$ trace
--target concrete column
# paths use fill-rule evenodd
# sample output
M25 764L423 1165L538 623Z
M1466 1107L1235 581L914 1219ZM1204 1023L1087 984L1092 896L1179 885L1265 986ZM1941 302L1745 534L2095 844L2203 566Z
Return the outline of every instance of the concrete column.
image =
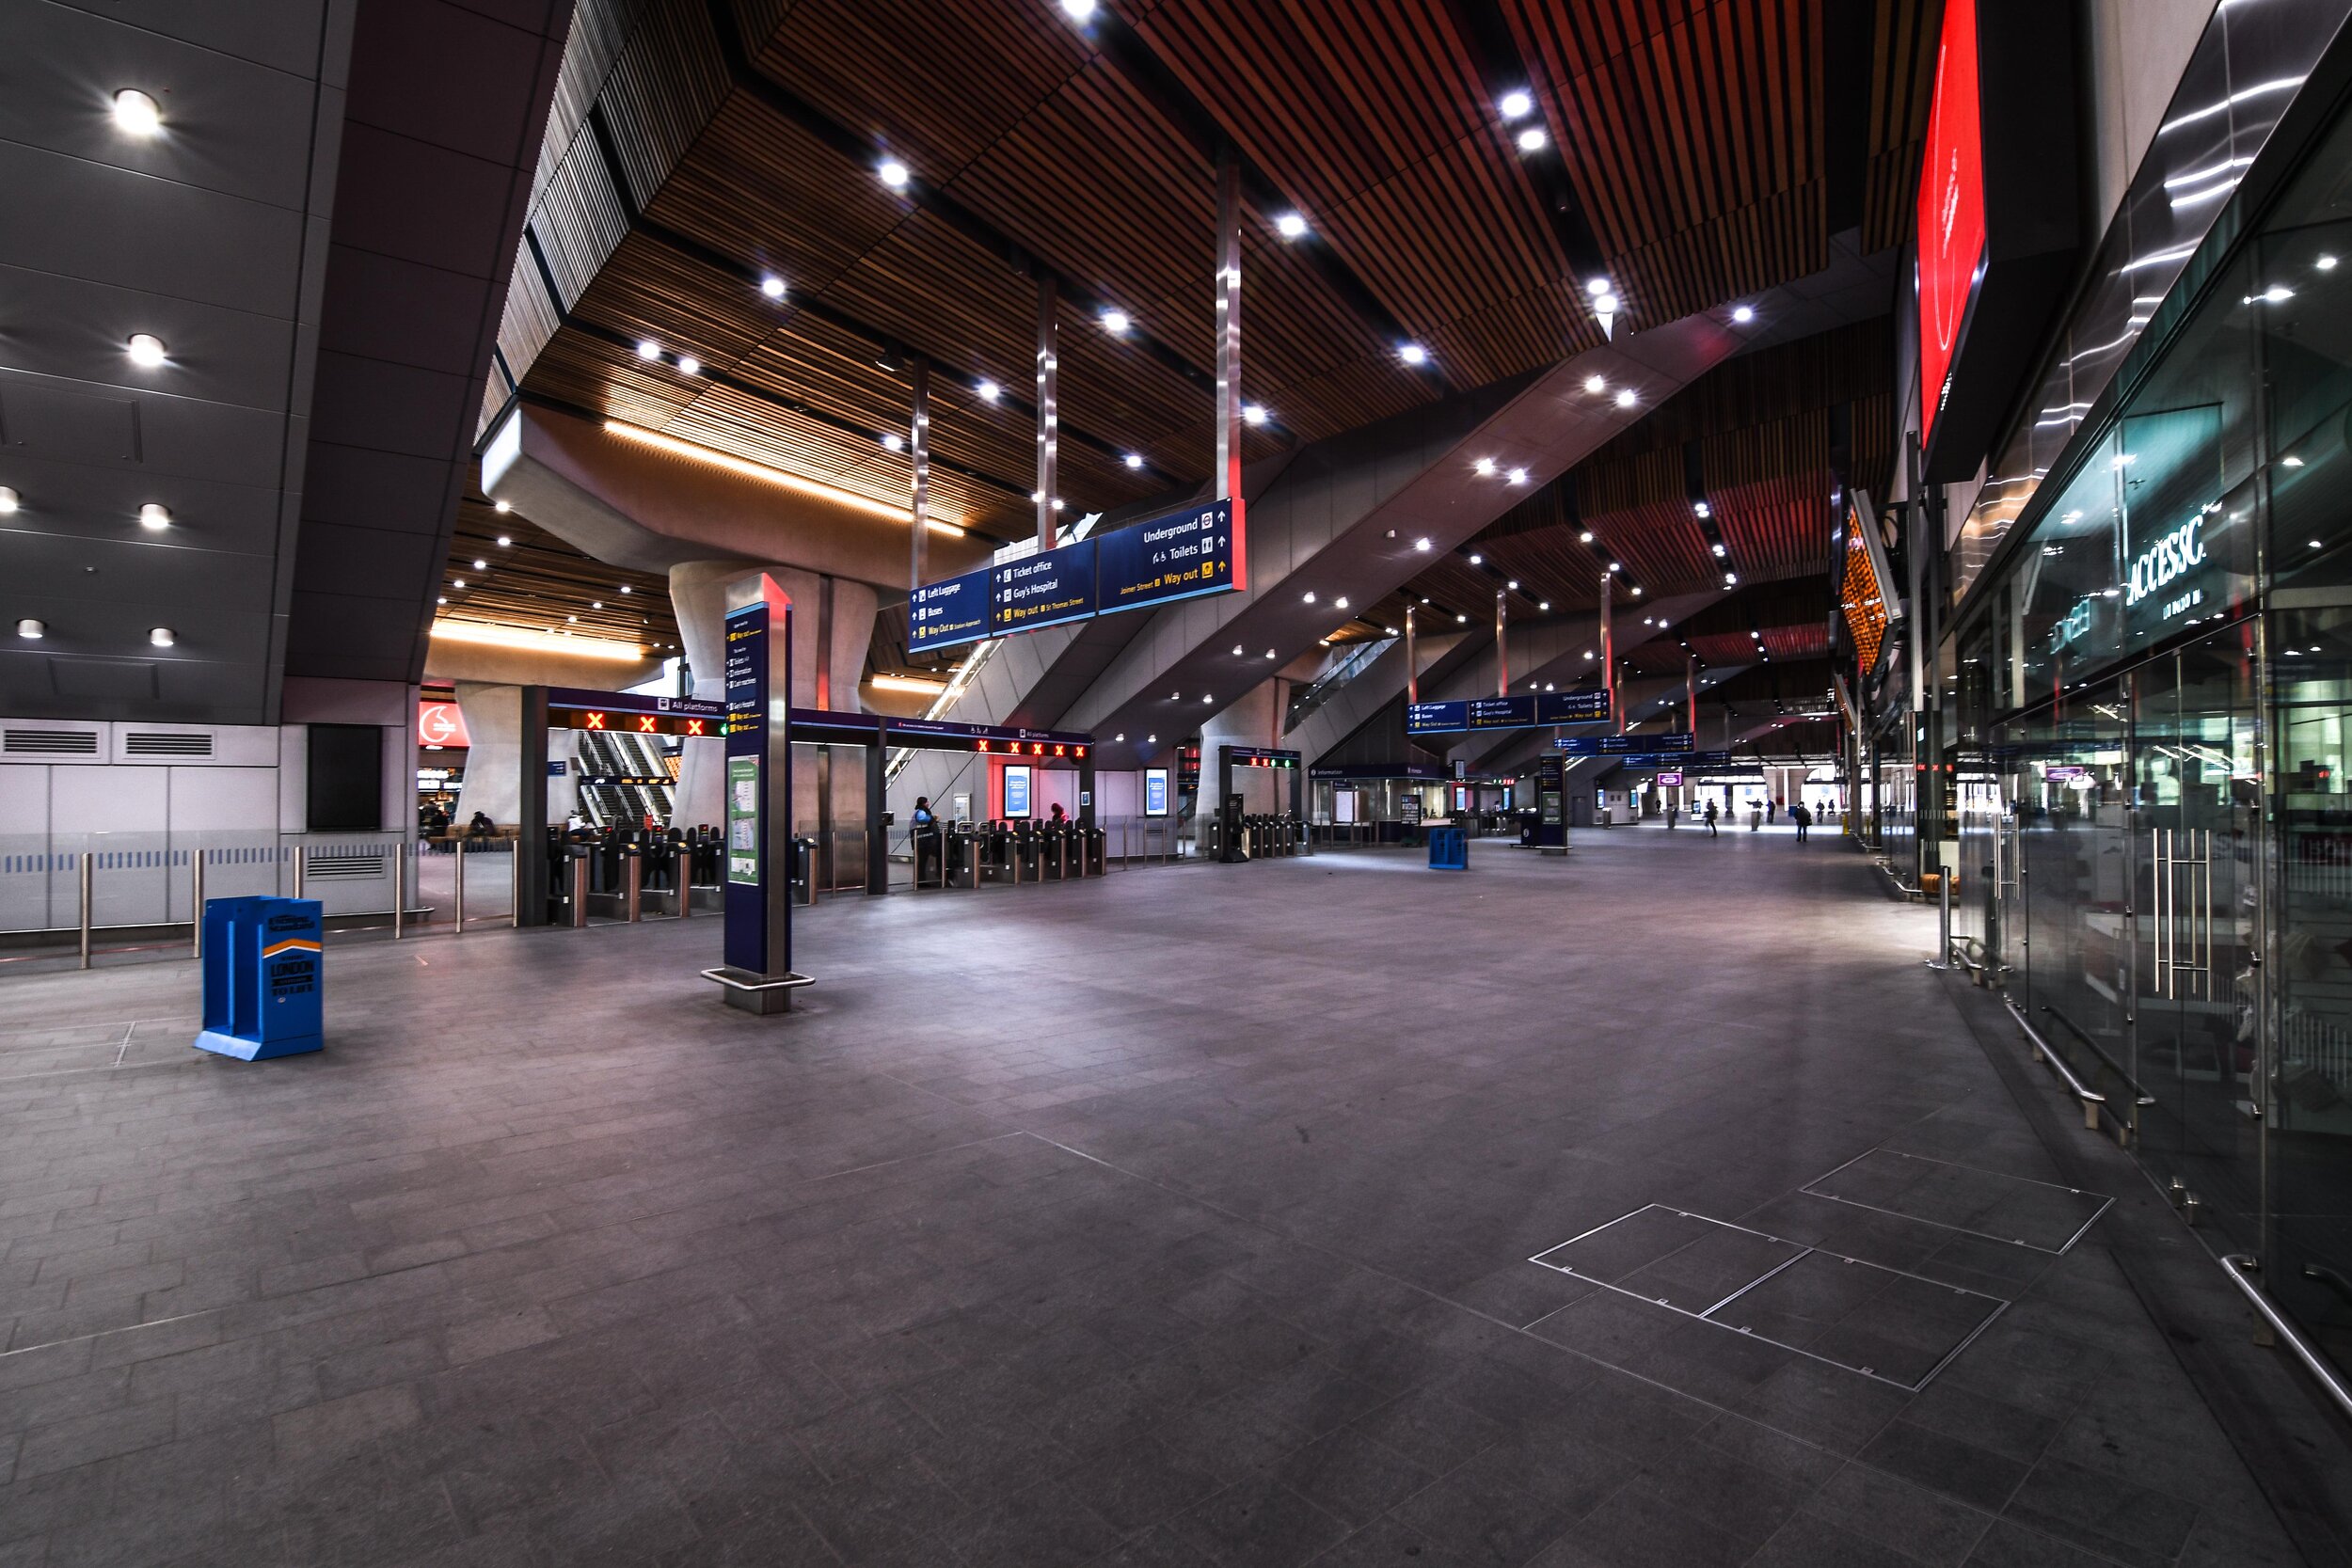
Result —
M1275 680L1269 679L1251 689L1232 705L1201 724L1201 789L1193 827L1197 843L1204 843L1207 830L1221 803L1216 797L1217 749L1221 744L1260 747L1279 747L1281 711ZM1277 781L1275 770L1235 768L1235 788L1246 795L1245 810L1270 813L1284 808L1274 793ZM1263 790L1263 800L1251 795L1252 790Z
M459 681L454 688L469 739L465 774L454 811L460 828L477 810L485 813L495 822L507 827L520 820L519 759L520 689L515 686Z

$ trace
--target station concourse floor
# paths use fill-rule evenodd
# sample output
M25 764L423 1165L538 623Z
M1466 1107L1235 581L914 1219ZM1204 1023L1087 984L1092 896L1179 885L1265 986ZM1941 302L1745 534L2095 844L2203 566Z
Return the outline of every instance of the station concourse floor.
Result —
M187 961L7 977L0 993L0 1564L1286 1564L1795 1565L2274 1564L2307 1558L2188 1370L2194 1353L2125 1276L2124 1243L2189 1260L2199 1247L2129 1161L1963 1017L1981 997L1923 967L1934 916L1887 897L1883 876L1837 838L1582 831L1565 863L1481 841L1462 875L1399 849L1139 871L1073 885L833 900L799 916L797 961L818 983L781 1020L731 1012L696 971L716 962L719 921L329 944L326 1052L249 1066L192 1052L198 982ZM2041 1221L2114 1197L2079 1234L1976 1235L1933 1193L1990 1193ZM1800 1255L1737 1326L1675 1310ZM2243 1346L2242 1310L2210 1338Z

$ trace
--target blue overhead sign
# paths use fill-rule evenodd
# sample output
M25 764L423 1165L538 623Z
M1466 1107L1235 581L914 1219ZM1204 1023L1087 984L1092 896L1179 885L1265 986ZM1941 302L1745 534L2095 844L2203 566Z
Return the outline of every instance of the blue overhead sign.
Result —
M992 568L984 568L914 590L910 599L909 653L928 652L978 641L990 636Z
M1230 500L1217 500L1101 534L1096 599L1100 613L1149 606L1234 588L1238 550Z
M1556 744L1563 754L1570 756L1610 756L1622 757L1639 754L1678 754L1686 759L1693 751L1694 737L1691 731L1642 735L1631 734L1560 737Z
M1409 705L1406 711L1407 735L1511 729L1605 721L1610 715L1608 693L1604 689Z
M1094 616L1097 543L1090 539L993 567L990 572L988 631L991 636L1037 629Z

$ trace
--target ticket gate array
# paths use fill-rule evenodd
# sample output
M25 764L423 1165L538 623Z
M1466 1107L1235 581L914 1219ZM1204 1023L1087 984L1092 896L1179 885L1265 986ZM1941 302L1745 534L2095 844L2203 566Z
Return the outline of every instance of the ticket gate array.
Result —
M1287 813L1272 814L1241 814L1229 819L1240 851L1237 856L1226 857L1221 838L1228 821L1222 820L1211 823L1209 853L1214 860L1251 860L1294 855L1312 847L1306 843L1307 826L1303 820Z
M914 842L916 890L950 887L976 888L990 882L1019 886L1023 881L1067 880L1104 875L1106 835L1101 828L1074 820L953 822L916 832Z
M607 829L548 830L546 880L547 924L584 927L593 911L633 922L644 918L650 895L672 914L691 915L692 885L714 886L720 879L723 837L715 828L656 830L618 827ZM797 897L805 884L805 869L814 840L797 839L794 881Z

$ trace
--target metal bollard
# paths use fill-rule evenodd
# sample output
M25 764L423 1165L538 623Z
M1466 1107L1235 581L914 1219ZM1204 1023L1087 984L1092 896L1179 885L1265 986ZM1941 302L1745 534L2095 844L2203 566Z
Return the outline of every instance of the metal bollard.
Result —
M510 927L518 929L521 926L521 859L519 849L519 837L513 843L510 860Z
M391 858L393 888L392 900L393 937L396 941L404 938L405 893L407 872L408 844L404 840L395 842Z
M294 849L294 864L293 896L298 899L304 896L307 869L307 846L297 845Z
M587 857L583 854L573 857L571 863L571 897L570 925L576 928L583 928L587 926L589 866Z
M626 919L631 923L641 922L643 856L632 849L624 853Z
M465 911L466 860L469 848L468 841L459 839L453 846L454 870L453 897L453 934L462 935L465 929L466 914Z
M205 850L199 847L191 851L192 879L192 935L191 957L201 959L202 942L204 891L204 869Z
M79 934L79 968L86 970L91 966L92 873L92 854L86 848L79 857L80 927Z

